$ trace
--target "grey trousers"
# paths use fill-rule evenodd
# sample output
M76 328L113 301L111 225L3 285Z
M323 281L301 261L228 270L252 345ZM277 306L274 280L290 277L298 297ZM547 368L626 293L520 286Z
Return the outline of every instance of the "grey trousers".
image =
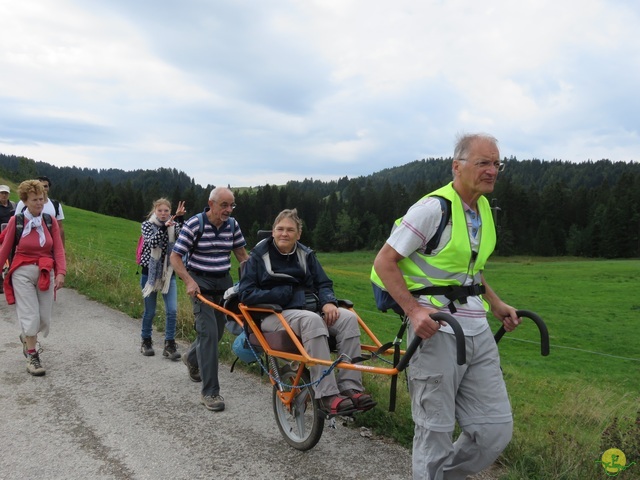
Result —
M40 272L38 265L23 265L15 270L12 274L12 283L14 291L16 306L16 311L22 332L28 336L35 336L40 333L45 337L48 335L51 321L52 310L54 298L54 287L55 283L53 270L51 271L49 289L45 291L40 290L38 287Z
M193 311L195 318L195 327L197 334L196 340L192 343L186 355L189 363L199 368L202 380L201 393L206 396L214 396L220 394L220 386L218 376L218 358L219 354L218 345L224 333L226 318L223 313L203 303L198 298L192 298ZM211 277L204 277L190 273L203 292L210 291L220 292L212 295L203 293L206 298L216 303L222 302L223 292L232 285L232 280L230 275L221 278Z
M338 320L329 328L321 316L313 312L305 310L284 310L282 314L292 329L302 340L303 345L311 357L327 360L331 360L328 342L328 335L336 336L338 354L344 353L351 358L361 355L360 332L356 316L347 309L339 308L340 314ZM315 398L320 398L335 395L345 390L354 389L358 391L364 391L361 372L354 370L340 369L336 378L333 371L322 379L318 385L314 386ZM266 332L285 330L276 315L271 315L262 320L261 329ZM328 367L323 365L316 365L309 367L312 383L320 379Z
M455 337L441 331L423 343L410 362L409 385L412 404L412 414L415 424L412 459L414 480L462 480L490 466L511 440L513 424L510 404L500 366L498 351L490 329L475 336L465 337L467 362L463 367L456 364ZM454 443L452 437L456 419L462 432ZM409 341L413 340L413 332L410 328Z

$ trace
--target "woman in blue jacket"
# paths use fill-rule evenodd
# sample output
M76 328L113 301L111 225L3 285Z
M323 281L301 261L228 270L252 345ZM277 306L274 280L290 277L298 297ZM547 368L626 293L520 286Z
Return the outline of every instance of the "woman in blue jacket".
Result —
M327 276L313 251L299 242L302 230L302 223L295 209L281 211L274 221L271 237L257 244L245 266L238 286L240 301L248 305L263 303L279 304L283 309L282 314L295 333L300 337L305 348L311 357L330 361L328 335L336 336L338 353L354 358L360 355L360 332L356 316L350 310L339 308L333 289L333 283ZM346 414L368 410L376 405L369 394L364 393L361 373L355 370L341 369L336 377L332 371L315 386L315 395L324 411L330 414ZM261 327L263 331L270 332L284 329L276 315L271 315L262 320ZM326 366L317 365L309 367L312 383L321 378ZM316 311L308 310L307 300L308 294L315 294L319 300Z

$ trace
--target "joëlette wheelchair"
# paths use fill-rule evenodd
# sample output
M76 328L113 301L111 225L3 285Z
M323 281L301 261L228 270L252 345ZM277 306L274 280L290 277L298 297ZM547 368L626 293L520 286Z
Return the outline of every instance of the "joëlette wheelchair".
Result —
M416 336L405 352L400 347L408 322L408 317L401 315L402 321L398 333L393 341L382 344L354 309L353 303L347 300L338 300L339 306L348 309L356 315L361 330L371 343L361 344L362 355L355 359L339 357L334 360L324 360L310 357L299 338L295 334L283 316L281 306L272 304L243 305L235 295L225 301L223 307L212 302L201 295L197 295L201 301L225 314L229 320L235 321L247 335L249 345L263 371L267 374L273 387L272 398L273 410L278 427L286 442L296 449L303 451L313 448L320 440L326 419L333 421L332 416L323 412L315 398L307 367L314 365L326 366L325 376L335 368L357 370L371 374L390 375L391 379L389 410L395 411L395 396L398 374L408 366L411 357L420 345L422 339ZM451 314L441 312L431 316L434 320L450 325L455 333L457 352L457 362L460 366L466 363L465 337L459 324ZM518 316L532 319L538 327L541 337L541 355L549 355L549 338L546 326L539 316L526 310L518 310ZM276 315L284 329L274 332L263 332L260 327L261 320L272 313ZM367 360L392 356L389 367L367 365ZM494 336L497 343L506 332L502 326ZM333 341L329 338L330 348Z

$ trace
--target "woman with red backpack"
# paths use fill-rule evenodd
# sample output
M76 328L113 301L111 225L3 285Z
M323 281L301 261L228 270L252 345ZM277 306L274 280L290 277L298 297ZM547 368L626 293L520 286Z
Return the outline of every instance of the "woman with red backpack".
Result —
M66 271L66 258L59 225L56 219L43 212L45 191L39 180L26 180L19 185L18 190L20 198L26 208L10 218L0 252L0 265L4 265L6 259L11 259L11 265L4 281L5 293L8 304L15 304L17 316L21 329L20 339L23 346L23 353L27 360L27 371L33 376L43 376L46 372L40 361L37 335L41 333L46 337L49 331L53 303L56 291L64 286Z
M146 221L142 222L141 228L143 240L143 244L140 262L142 268L141 285L144 302L144 309L141 334L142 340L140 351L145 356L154 356L152 336L153 320L155 316L158 292L162 293L164 301L166 318L163 356L172 360L177 360L182 356L177 351L175 339L177 312L177 289L176 278L169 260L171 251L181 228L184 215L186 211L183 201L178 203L175 215L171 215L171 202L165 198L161 198L153 202L153 206Z

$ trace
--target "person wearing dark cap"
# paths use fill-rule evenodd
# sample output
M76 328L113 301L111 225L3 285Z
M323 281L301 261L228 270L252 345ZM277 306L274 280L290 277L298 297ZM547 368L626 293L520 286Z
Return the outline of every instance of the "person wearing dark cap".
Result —
M9 199L10 189L7 185L0 185L0 224L8 223L10 218L15 214L16 204Z

